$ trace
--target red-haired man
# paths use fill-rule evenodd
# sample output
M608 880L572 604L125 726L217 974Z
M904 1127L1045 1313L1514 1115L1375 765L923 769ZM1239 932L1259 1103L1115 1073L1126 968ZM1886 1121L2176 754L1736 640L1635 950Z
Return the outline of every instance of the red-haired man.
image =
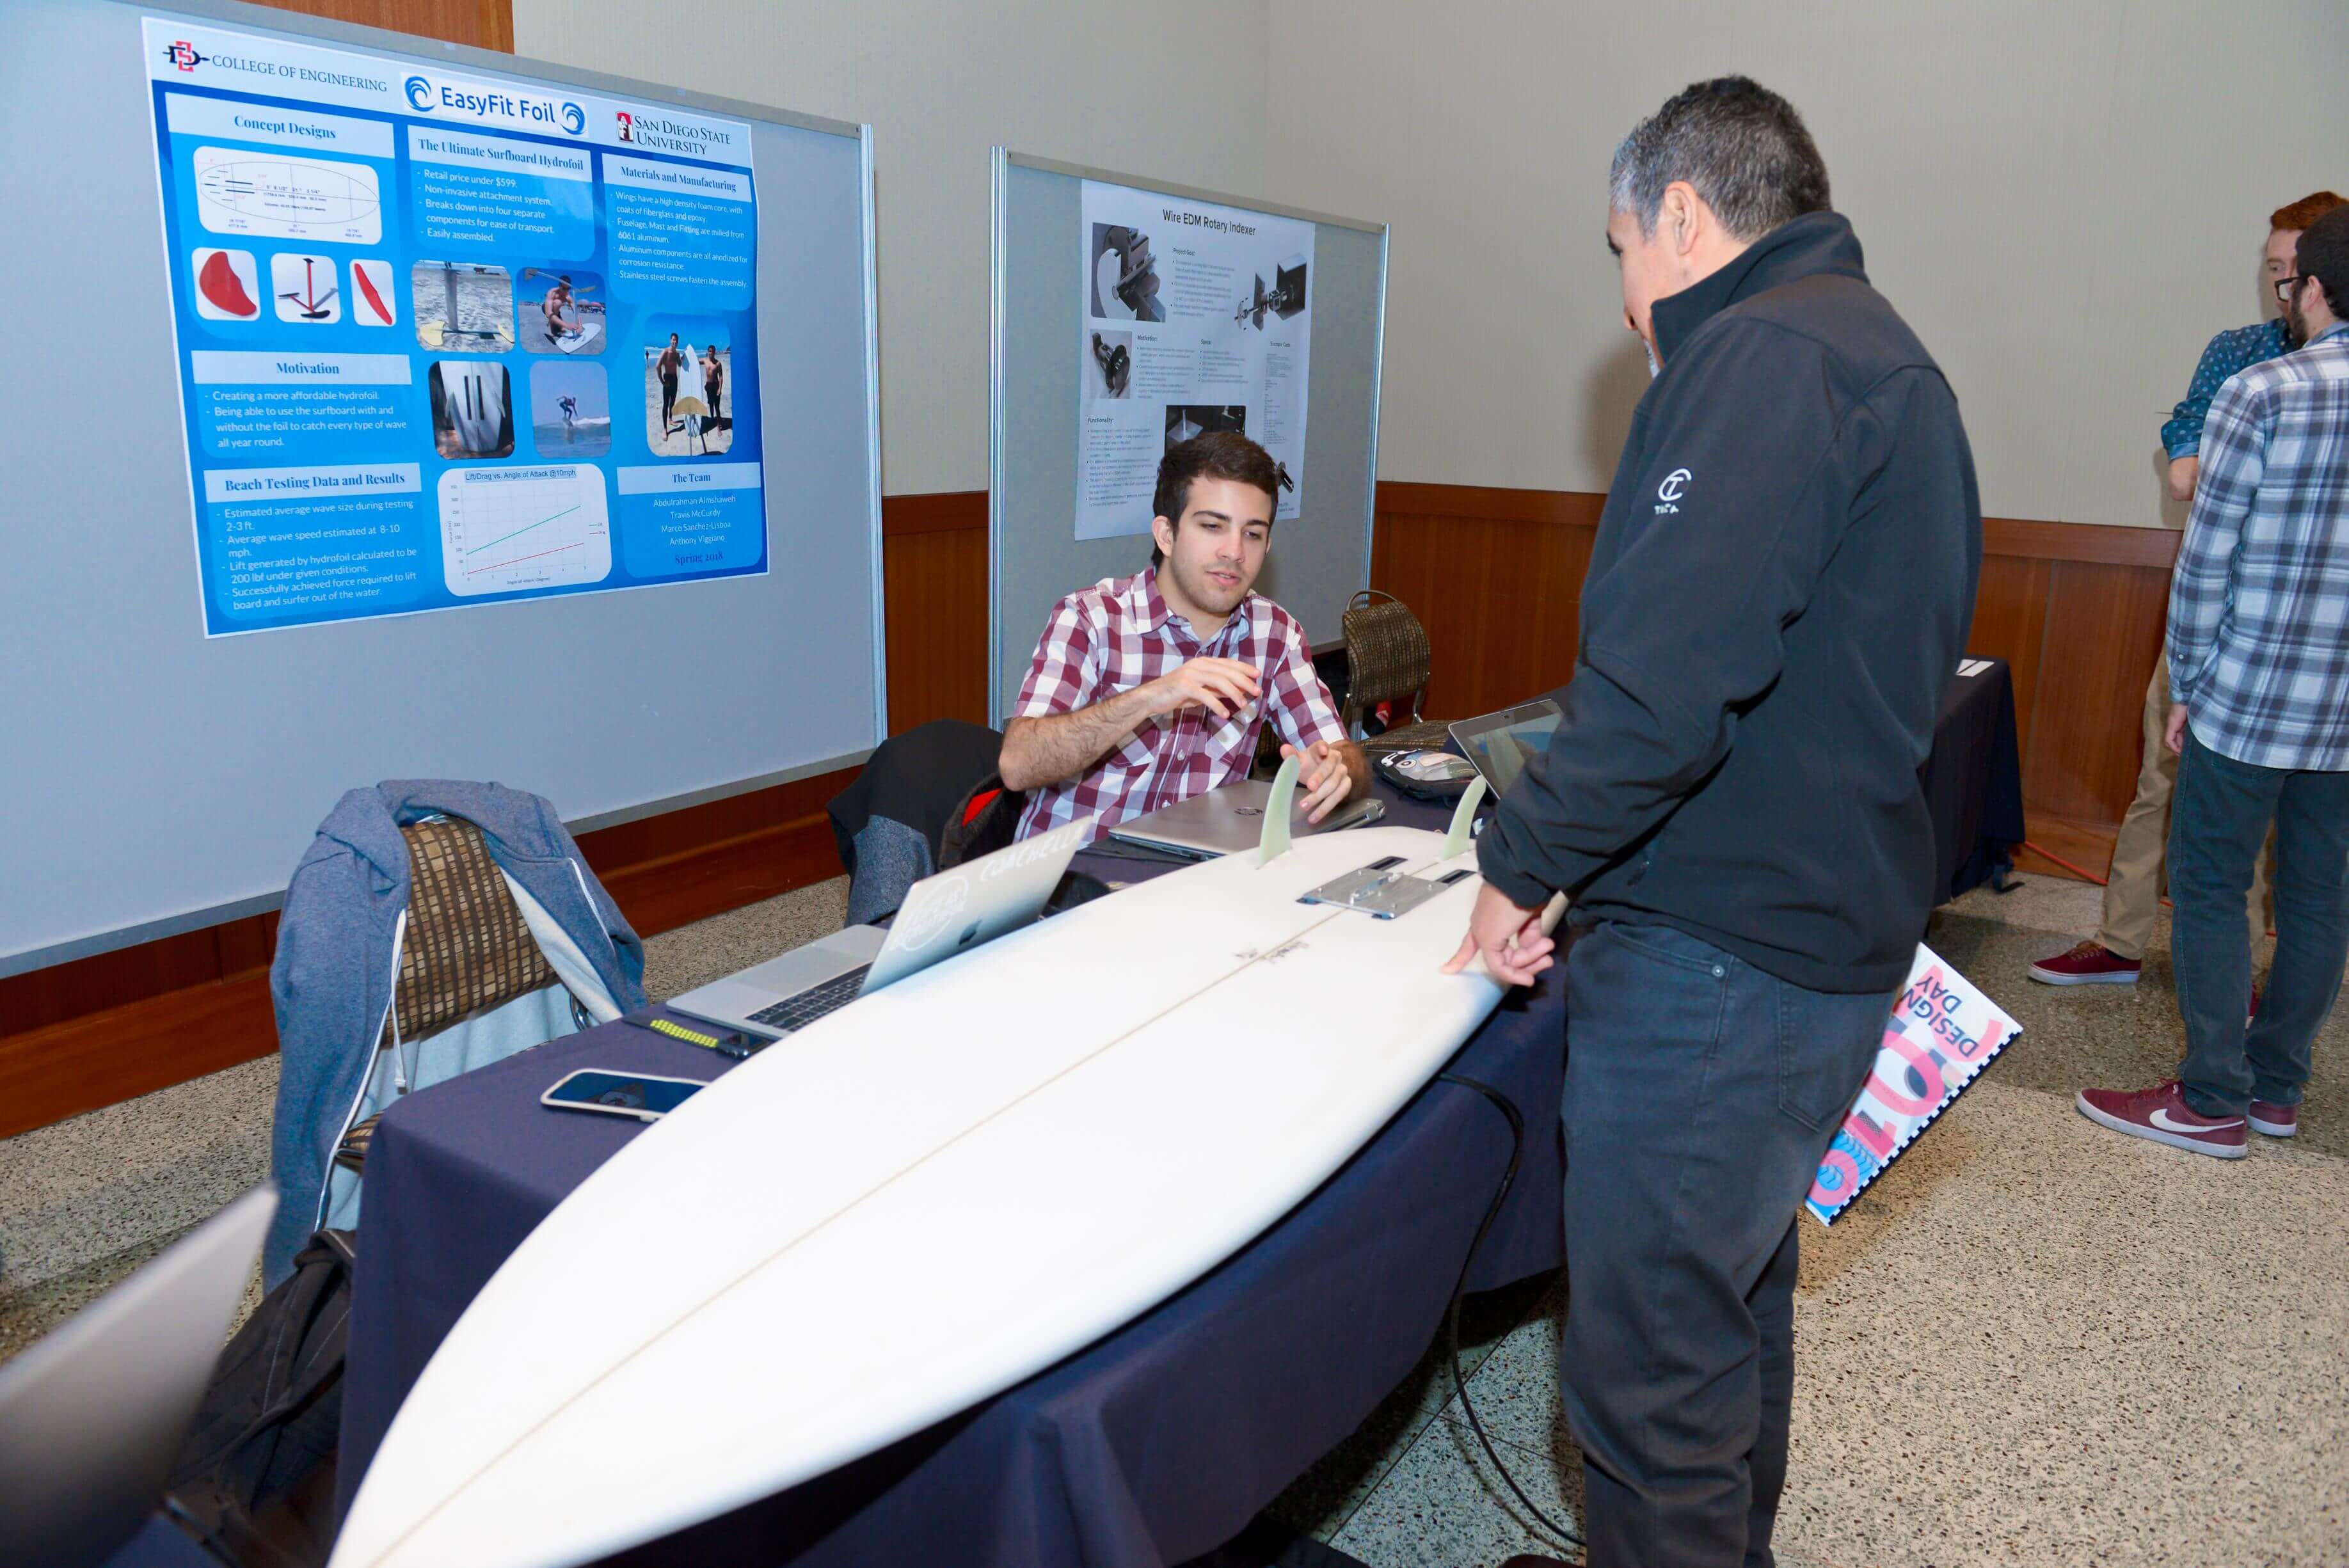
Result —
M2148 683L2142 722L2143 757L2137 789L2116 836L2104 898L2102 922L2095 934L2029 967L2030 977L2050 985L2134 984L2139 976L2143 953L2156 924L2178 758L2161 740L2170 702L2170 678L2166 647ZM2189 500L2196 487L2204 420L2217 393L2235 374L2299 347L2285 314L2215 335L2201 356L2187 395L2162 428L2160 437L2169 458L2168 482L2174 499ZM2319 218L2345 204L2344 197L2323 190L2272 212L2263 253L2263 274L2269 287L2292 275L2300 234ZM2247 914L2254 947L2271 924L2271 858L2261 857L2249 893Z

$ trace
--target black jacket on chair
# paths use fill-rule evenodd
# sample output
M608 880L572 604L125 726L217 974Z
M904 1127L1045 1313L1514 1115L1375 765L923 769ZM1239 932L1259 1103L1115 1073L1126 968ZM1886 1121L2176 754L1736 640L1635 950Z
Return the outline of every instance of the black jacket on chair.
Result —
M1858 241L1842 216L1819 211L1773 230L1723 270L1653 307L1661 373L1640 403L1605 507L1583 590L1578 664L1550 748L1516 783L1480 843L1487 880L1525 906L1560 888L1575 894L1577 922L1616 919L1671 924L1812 991L1890 993L1904 979L1933 901L1935 843L1918 775L1971 618L1981 554L1981 504L1955 397L1926 349L1865 276Z

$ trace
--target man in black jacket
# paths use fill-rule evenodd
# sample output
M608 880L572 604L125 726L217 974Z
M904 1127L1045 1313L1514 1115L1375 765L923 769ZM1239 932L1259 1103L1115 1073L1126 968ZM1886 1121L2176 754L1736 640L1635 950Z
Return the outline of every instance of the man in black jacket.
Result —
M1647 345L1656 378L1640 404L1609 492L1583 591L1579 658L1550 748L1504 798L1479 847L1485 882L1454 969L1477 952L1505 983L1526 984L1553 961L1537 913L1554 890L1572 894L1565 1197L1570 1305L1560 1360L1568 1415L1585 1458L1591 1564L1764 1564L1785 1467L1798 1205L1869 1067L1933 901L1934 840L1917 775L1971 615L1980 557L1979 497L1955 398L1931 357L1867 278L1852 227L1830 209L1824 163L1793 107L1746 78L1692 85L1633 130L1613 159L1608 236L1621 268L1626 321Z

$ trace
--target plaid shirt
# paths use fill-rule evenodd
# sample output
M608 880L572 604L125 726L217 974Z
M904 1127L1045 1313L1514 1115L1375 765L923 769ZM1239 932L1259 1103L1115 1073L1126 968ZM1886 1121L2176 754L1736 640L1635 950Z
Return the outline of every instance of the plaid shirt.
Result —
M1259 671L1262 695L1225 721L1202 707L1186 707L1147 721L1079 778L1036 789L1019 822L1021 839L1098 811L1102 829L1247 777L1268 710L1284 739L1300 748L1318 739L1345 738L1329 693L1315 672L1302 624L1270 600L1250 593L1215 637L1202 645L1186 620L1167 609L1152 569L1123 580L1108 579L1057 602L1012 712L1015 717L1044 717L1090 707L1172 672L1190 658L1211 656L1244 662Z
M2209 408L2195 502L2175 573L2168 624L2172 700L2187 705L2193 734L2204 745L2239 762L2277 769L2349 771L2349 327L2337 327L2298 352L2249 368L2227 382Z

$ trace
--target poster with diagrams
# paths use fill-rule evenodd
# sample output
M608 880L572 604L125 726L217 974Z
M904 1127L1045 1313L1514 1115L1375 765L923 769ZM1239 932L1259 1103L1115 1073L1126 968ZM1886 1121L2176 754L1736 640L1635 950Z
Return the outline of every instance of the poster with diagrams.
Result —
M1280 468L1277 519L1296 517L1302 498L1311 327L1314 224L1306 222L1087 180L1081 186L1080 233L1085 310L1077 349L1081 386L1075 532L1080 541L1148 532L1158 463L1168 449L1206 430L1237 430L1265 446Z
M755 288L758 215L749 124L517 80L483 80L385 57L150 16L144 28L207 635L765 572L769 544L761 460Z

